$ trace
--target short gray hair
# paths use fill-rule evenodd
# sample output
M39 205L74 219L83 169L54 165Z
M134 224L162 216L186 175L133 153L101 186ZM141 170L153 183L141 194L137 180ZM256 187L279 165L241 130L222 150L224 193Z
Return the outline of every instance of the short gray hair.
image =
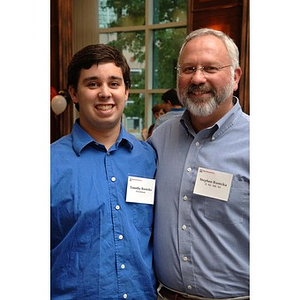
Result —
M211 35L215 36L223 41L226 48L229 56L231 60L233 69L235 69L239 67L239 51L237 46L235 43L229 36L224 33L220 31L209 28L202 28L191 32L185 39L181 47L178 58L178 65L180 60L182 52L187 43L191 40L197 37L209 35Z

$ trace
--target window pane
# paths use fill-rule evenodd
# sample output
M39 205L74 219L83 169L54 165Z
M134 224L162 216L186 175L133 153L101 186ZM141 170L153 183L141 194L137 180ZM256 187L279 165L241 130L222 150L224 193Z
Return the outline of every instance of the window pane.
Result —
M153 71L153 76L154 88L164 88L168 89L176 87L176 71L175 69L180 48L183 41L186 35L186 28L167 28L169 29L155 30L154 32L154 36Z
M154 6L153 23L155 24L159 23L178 22L186 22L187 20L187 1L185 0L154 0Z
M110 0L99 0L99 28L120 27L124 26L145 25L145 0L124 0L120 1Z
M125 109L123 115L123 124L126 130L132 134L136 136L136 138L141 139L141 134L142 130L144 127L144 121L145 109L144 111L145 103L145 98L144 94L130 94L128 100L127 100Z
M102 34L101 33L99 39L101 43L108 44L122 52L126 59L130 67L131 71L131 89L141 89L145 88L145 35L143 31L138 31L136 32L122 32Z

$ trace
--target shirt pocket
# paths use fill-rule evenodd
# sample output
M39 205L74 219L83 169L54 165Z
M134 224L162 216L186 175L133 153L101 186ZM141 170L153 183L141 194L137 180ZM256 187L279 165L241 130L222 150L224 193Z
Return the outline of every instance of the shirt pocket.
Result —
M239 180L233 180L230 192L228 201L224 201L211 198L205 196L205 206L204 213L205 217L213 221L219 222L225 224L233 224L242 223L247 216L249 209L249 183L245 181Z
M133 217L134 224L136 228L140 229L147 228L151 228L153 224L153 205L148 204L144 204L132 203Z

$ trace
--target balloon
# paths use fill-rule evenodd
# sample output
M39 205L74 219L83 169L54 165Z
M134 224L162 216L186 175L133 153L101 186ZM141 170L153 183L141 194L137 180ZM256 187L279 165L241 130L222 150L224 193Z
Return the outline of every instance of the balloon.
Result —
M57 95L52 98L51 105L52 111L57 115L61 114L66 109L67 105L67 103L66 98L61 95Z

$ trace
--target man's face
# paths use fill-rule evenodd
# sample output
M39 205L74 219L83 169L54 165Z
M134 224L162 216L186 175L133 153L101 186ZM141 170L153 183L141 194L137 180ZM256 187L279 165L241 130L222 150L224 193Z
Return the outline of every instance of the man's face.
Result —
M121 68L117 67L114 63L103 63L98 65L94 64L90 69L82 69L80 75L76 92L72 86L69 90L74 103L78 103L80 108L80 125L89 133L103 131L108 131L120 126L120 122L123 111L125 107L125 103L128 98L129 90L126 89Z
M233 74L230 66L221 69L215 73L203 73L200 69L191 74L181 74L178 78L177 85L181 102L193 115L200 116L209 116L226 100L231 101L234 92L237 88L241 73L240 69L235 70ZM188 42L183 51L180 60L181 71L185 68L190 67L194 67L198 68L203 67L221 67L231 65L231 61L224 44L220 39L214 36L204 36L195 38Z

